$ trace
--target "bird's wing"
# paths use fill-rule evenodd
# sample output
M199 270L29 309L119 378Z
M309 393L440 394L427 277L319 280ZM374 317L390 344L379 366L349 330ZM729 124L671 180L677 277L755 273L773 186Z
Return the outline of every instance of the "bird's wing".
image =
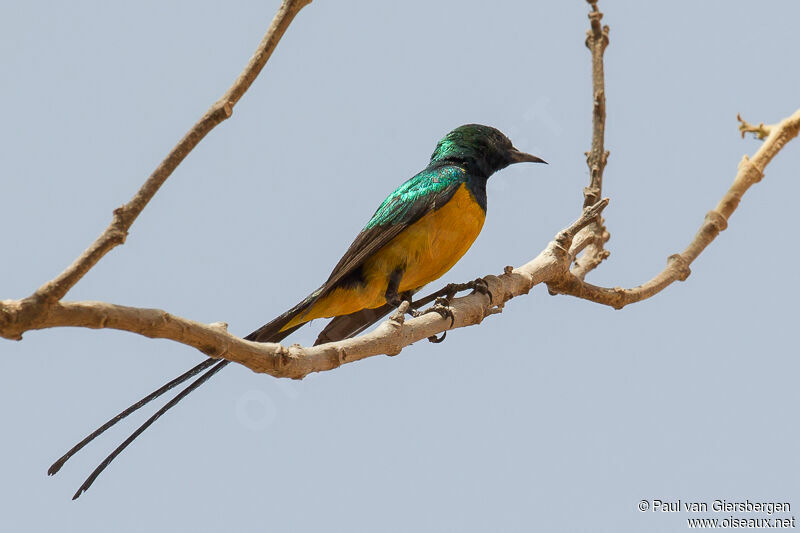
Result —
M466 179L465 170L455 166L429 167L406 182L387 197L345 253L325 283L294 307L247 336L246 339L258 342L275 342L276 335L285 333L282 328L297 316L308 312L319 298L323 297L336 287L337 283L360 266L365 260L427 213L444 205ZM369 326L388 312L391 306L380 314L365 312L338 322L331 327L342 332L326 334L326 338L338 340Z
M461 184L466 181L466 172L462 168L455 166L441 166L427 168L400 186L384 201L350 246L333 270L317 297L321 297L333 289L340 280L351 273L370 257L404 230L429 212L437 209L448 202Z

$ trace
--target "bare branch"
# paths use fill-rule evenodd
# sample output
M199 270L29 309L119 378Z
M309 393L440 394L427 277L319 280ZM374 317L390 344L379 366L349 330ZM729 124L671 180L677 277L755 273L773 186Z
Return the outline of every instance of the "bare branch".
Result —
M609 200L596 201L602 189L602 176L608 153L604 151L605 99L603 84L603 52L608 43L608 28L600 26L601 13L597 9L596 0L587 0L592 7L587 43L592 52L595 107L592 149L586 156L591 172L591 184L585 191L584 209L580 218L556 236L536 258L519 268L506 267L502 275L485 277L489 295L477 292L452 301L453 322L436 314L428 314L406 321L402 308L375 330L359 337L312 347L251 342L229 334L224 323L207 325L172 315L162 310L126 307L100 302L61 302L61 297L109 250L123 241L131 224L175 167L208 131L231 114L232 108L259 72L293 17L309 0L285 0L251 62L231 89L209 111L162 163L130 203L117 210L110 227L69 269L27 299L0 301L0 336L18 340L26 330L68 326L126 330L150 337L166 338L192 346L214 358L222 358L277 377L301 378L310 373L334 369L346 363L381 354L394 355L410 344L448 330L480 323L486 316L500 312L506 301L529 292L535 284L546 283L551 292L571 295L618 308L653 296L677 280L685 280L690 273L689 266L727 225L728 220L749 187L762 179L764 169L772 159L800 130L800 110L776 125L754 127L741 120L743 130L764 133L765 141L751 160L744 156L732 185L714 210L708 213L696 236L683 252L670 257L666 268L646 284L630 289L600 287L584 282L583 277L609 254L602 247L609 237L600 217Z
M765 141L752 158L743 157L732 185L714 209L707 214L703 223L692 241L682 253L670 256L667 267L651 280L640 286L630 289L598 287L585 282L573 273L547 283L552 293L567 294L610 306L619 309L628 304L643 300L656 294L677 280L685 280L690 274L689 266L717 236L722 231L726 229L731 216L738 206L741 199L750 187L762 179L765 168L783 147L800 132L800 108L794 114L775 125L758 127L759 130L767 133Z
M73 286L109 251L125 241L130 227L148 203L175 169L212 129L231 116L234 107L261 71L296 14L312 0L284 0L261 42L246 67L226 93L221 97L185 135L158 166L131 200L126 204L114 210L112 221L102 234L68 267L60 274L37 289L34 294L12 306L0 307L0 331L4 337L18 340L24 331L43 318L50 306L62 299Z
M751 132L755 134L756 138L762 140L766 138L770 133L770 126L765 126L762 121L758 126L754 126L750 124L742 118L740 114L737 114L737 119L740 123L739 128L742 138L744 138L746 133Z
M129 307L100 302L54 302L46 316L30 329L40 329L65 326L124 330L154 338L166 338L191 346L214 358L222 358L242 364L254 371L281 377L300 379L310 373L331 370L344 364L380 354L395 355L408 345L451 329L478 324L487 316L498 313L507 301L517 296L528 293L533 286L567 272L571 261L568 251L575 236L582 229L595 221L608 203L607 198L584 210L580 218L557 235L554 239L535 259L516 269L507 266L502 276L485 276L490 296L479 292L452 300L453 321L433 313L405 321L403 312L397 312L372 332L352 339L310 347L295 345L288 347L273 343L250 342L230 334L225 323L204 324L176 316L161 310ZM5 301L0 308L19 302Z
M603 174L609 154L604 148L604 140L606 113L606 106L603 55L609 43L609 26L601 26L602 15L597 6L597 0L587 0L593 10L589 14L590 24L585 43L592 57L593 103L593 121L591 150L586 153L590 176L590 185L584 189L584 207L594 204L601 198ZM581 251L585 252L576 260L571 272L581 280L610 255L604 246L611 236L604 225L603 220L599 219L596 223L590 225L578 239L579 247L572 251L575 256Z

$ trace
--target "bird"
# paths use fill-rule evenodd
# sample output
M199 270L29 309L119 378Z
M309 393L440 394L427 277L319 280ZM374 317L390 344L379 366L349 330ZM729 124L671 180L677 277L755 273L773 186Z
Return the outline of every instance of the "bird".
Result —
M333 318L318 336L314 345L352 337L376 322L407 299L411 305L410 313L415 314L412 296L423 287L442 276L468 251L483 227L487 208L487 180L496 172L512 164L525 162L546 163L542 158L520 151L499 129L479 124L466 124L449 132L438 142L427 166L388 195L360 232L322 285L293 307L243 338L257 342L279 342L305 324L316 318ZM49 468L48 475L54 475L76 452L119 421L156 398L197 375L201 375L155 413L114 450L89 476L74 495L73 500L86 491L105 468L134 440L163 414L227 365L229 361L209 358L122 411L73 447Z

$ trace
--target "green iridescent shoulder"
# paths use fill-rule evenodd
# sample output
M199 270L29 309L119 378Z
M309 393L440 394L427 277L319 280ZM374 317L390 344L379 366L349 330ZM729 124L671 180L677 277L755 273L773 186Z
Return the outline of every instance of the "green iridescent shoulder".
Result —
M467 173L463 168L453 165L445 165L436 167L428 167L401 185L385 199L364 228L366 230L377 226L394 224L407 221L408 217L417 212L421 204L429 204L432 199L439 195L448 191L467 181Z

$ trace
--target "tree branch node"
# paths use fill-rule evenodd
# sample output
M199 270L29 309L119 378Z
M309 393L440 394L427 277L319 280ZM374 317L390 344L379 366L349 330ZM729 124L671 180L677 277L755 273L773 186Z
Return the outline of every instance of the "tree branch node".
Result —
M717 211L715 210L711 210L706 214L705 219L707 223L711 225L715 228L717 233L721 232L727 229L728 225L728 221L726 217Z
M672 270L676 272L676 279L680 281L685 281L691 274L689 263L681 254L673 254L668 257L668 265Z
M583 189L586 204L591 205L597 202L601 192L599 188L595 187L588 186ZM592 170L592 175L595 175L595 172L600 170L596 166Z
M405 317L408 312L411 303L404 299L400 304L395 311L390 317L390 322L393 322L393 327L400 328L404 325L405 321Z
M739 164L738 168L743 171L746 178L752 183L758 183L764 178L764 169L755 163L749 156L745 154ZM752 173L747 171L752 170Z
M766 139L772 133L773 126L767 126L762 122L757 126L753 126L742 118L740 114L737 114L737 119L740 123L738 127L742 138L744 138L746 133L753 133L756 138L760 140Z
M596 91L594 95L594 104L595 112L601 113L605 113L605 96L604 89L599 89L601 90Z

